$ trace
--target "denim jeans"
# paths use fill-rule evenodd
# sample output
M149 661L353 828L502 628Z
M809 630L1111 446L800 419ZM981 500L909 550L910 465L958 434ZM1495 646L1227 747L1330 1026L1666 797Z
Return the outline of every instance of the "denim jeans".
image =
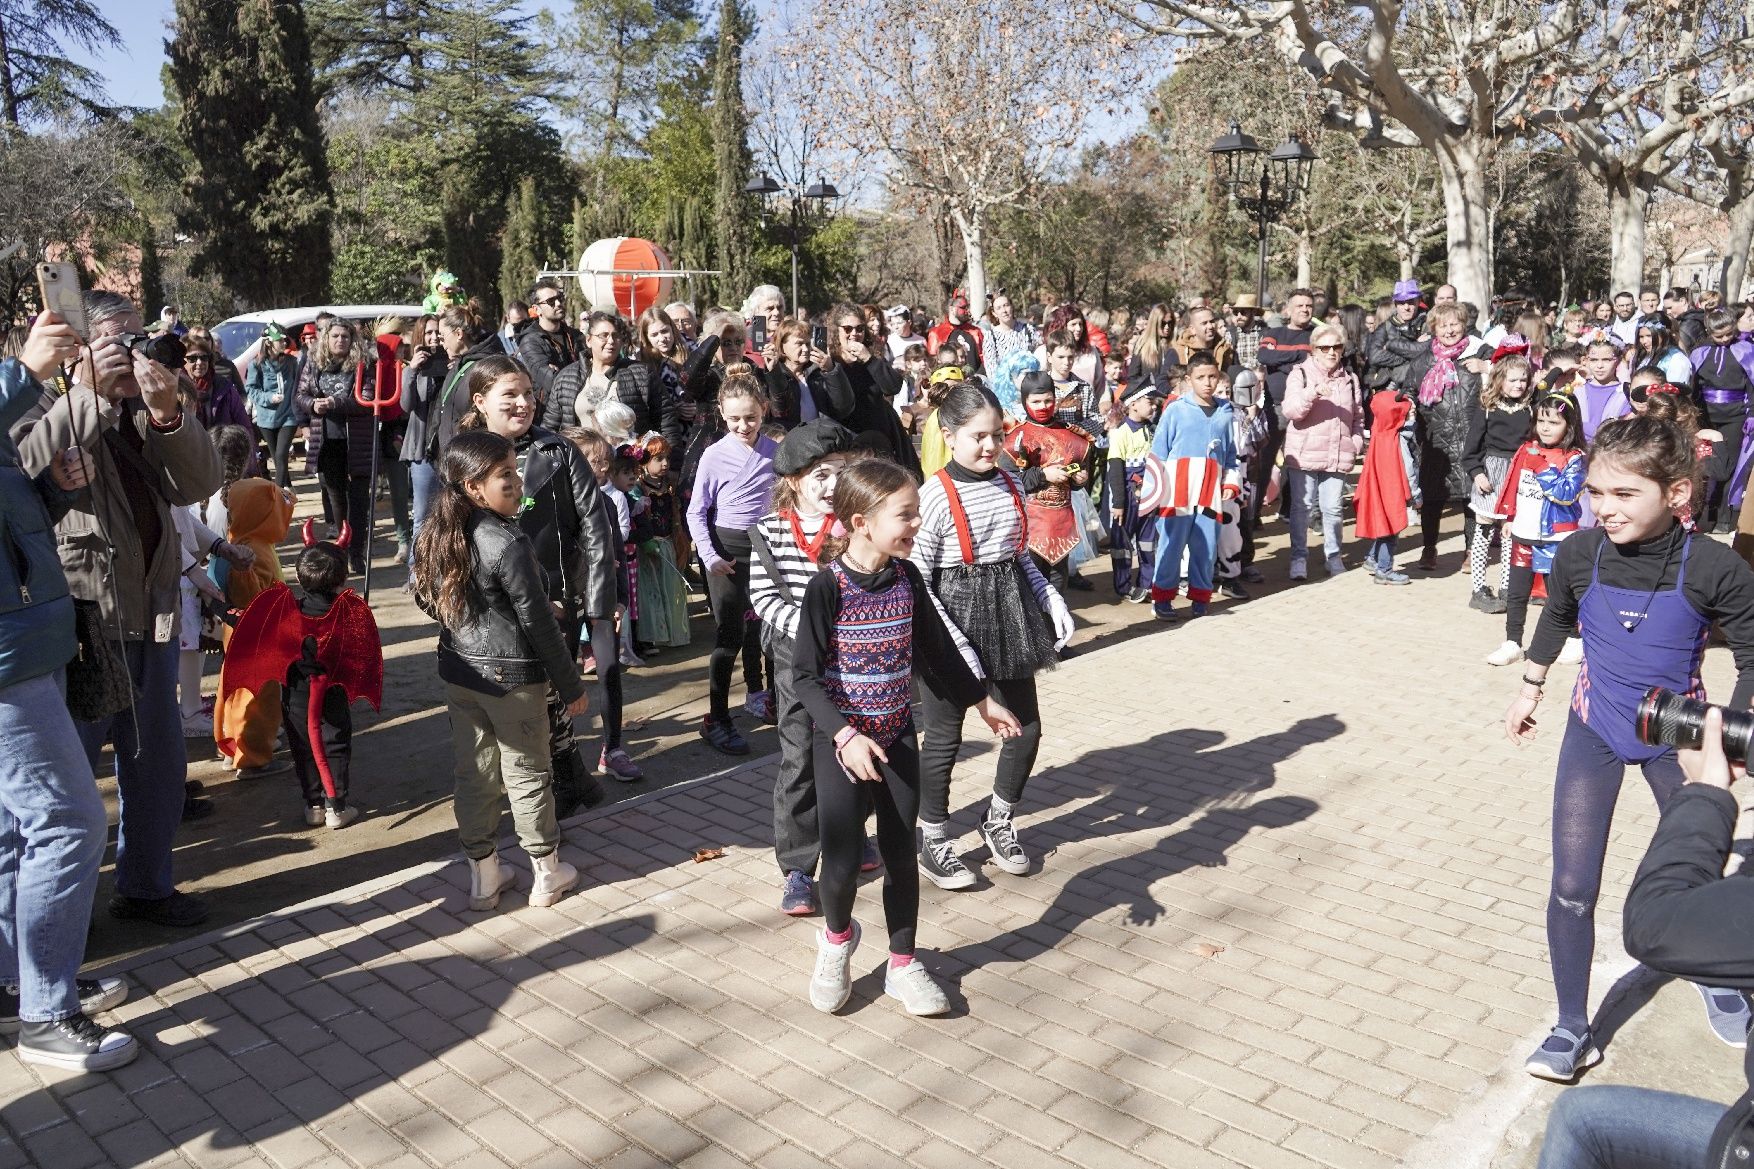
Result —
M1537 1169L1698 1169L1706 1164L1709 1144L1714 1128L1726 1111L1726 1105L1692 1097L1621 1085L1575 1087L1562 1093L1551 1111Z
M106 839L106 816L89 763L80 748L56 672L0 688L0 782L0 982L19 985L21 1019L30 1022L58 1020L79 1012L75 977L83 959L92 905Z
M1367 567L1380 574L1385 574L1394 571L1394 556L1397 536L1390 536L1372 539L1366 558Z
M411 528L408 550L408 563L411 570L414 564L414 544L440 483L440 479L436 466L429 462L411 462L406 464L411 488Z
M97 723L75 723L93 771L106 741L113 743L120 802L116 855L116 893L126 897L155 901L173 895L172 848L184 806L187 763L177 691L180 648L176 639L168 642L129 642L125 644L127 666L136 691L135 705Z
M1310 471L1289 468L1289 504L1290 550L1293 559L1301 560L1307 557L1308 518L1311 507L1318 506L1322 521L1324 555L1330 557L1340 553L1343 523L1342 506L1345 476L1336 472Z

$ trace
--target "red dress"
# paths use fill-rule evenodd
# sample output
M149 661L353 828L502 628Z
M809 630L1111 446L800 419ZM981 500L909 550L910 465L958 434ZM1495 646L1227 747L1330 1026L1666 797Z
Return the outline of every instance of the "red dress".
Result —
M1371 400L1371 435L1355 496L1355 532L1359 538L1376 539L1394 536L1407 528L1412 491L1402 453L1401 431L1412 410L1412 399L1390 389L1377 392Z
M1088 473L1093 441L1082 429L1056 422L1048 425L1026 420L1006 436L1004 447L1020 468L1075 464ZM1028 549L1050 564L1063 560L1082 538L1071 500L1071 484L1048 484L1027 498Z

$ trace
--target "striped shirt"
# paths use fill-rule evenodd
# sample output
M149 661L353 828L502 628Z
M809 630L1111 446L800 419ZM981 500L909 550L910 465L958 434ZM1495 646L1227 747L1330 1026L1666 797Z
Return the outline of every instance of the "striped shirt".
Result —
M759 554L751 554L749 593L751 605L758 616L776 635L796 639L804 591L819 568L798 545L790 521L777 513L769 513L753 525L767 543L780 578L777 582ZM830 516L797 517L806 539L814 539Z

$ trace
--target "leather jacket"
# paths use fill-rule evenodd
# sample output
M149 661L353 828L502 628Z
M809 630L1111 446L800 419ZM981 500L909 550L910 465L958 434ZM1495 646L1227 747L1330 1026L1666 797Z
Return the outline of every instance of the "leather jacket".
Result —
M516 522L529 538L544 571L549 594L577 614L595 619L613 619L618 601L616 557L621 542L605 509L598 505L603 496L593 473L576 447L569 441L538 427L533 429L517 442L525 494L534 501Z
M478 607L473 618L459 628L442 627L438 647L439 675L443 681L485 693L503 695L518 685L552 684L565 704L573 703L586 689L551 607L544 574L530 543L515 521L478 508L470 518L468 535L474 562L473 590Z

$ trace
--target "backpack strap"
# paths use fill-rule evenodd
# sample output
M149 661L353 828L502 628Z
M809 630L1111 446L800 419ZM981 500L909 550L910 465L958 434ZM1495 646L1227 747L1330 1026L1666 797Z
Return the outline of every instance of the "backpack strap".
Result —
M787 603L794 605L801 604L799 600L786 577L781 573L774 558L766 537L758 521L748 529L752 550L755 554Z

